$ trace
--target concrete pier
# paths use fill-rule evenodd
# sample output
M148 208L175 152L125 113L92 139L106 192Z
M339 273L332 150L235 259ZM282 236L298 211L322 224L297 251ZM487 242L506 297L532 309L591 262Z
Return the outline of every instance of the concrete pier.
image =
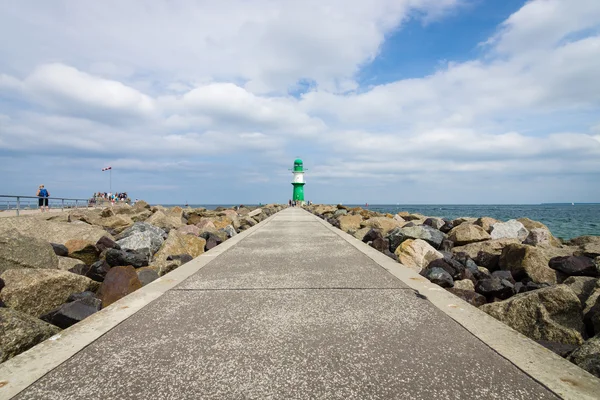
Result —
M591 399L600 397L599 380L474 308L373 249L301 209L288 208L42 344L0 365L0 398L33 399L485 399Z

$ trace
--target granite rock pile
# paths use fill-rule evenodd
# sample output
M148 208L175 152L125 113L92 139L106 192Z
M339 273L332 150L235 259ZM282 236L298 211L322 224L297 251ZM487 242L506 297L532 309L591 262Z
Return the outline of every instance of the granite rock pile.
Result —
M315 205L306 208L314 214L392 258L469 303L595 375L600 376L600 236L585 236L566 241L555 238L544 224L525 218L503 222L489 217L446 219L402 212L395 214L383 214L360 208L350 208L345 206Z
M126 204L102 209L78 210L62 213L0 219L0 362L5 361L95 313L243 231L253 226L284 207L277 205L268 205L260 208L239 206L235 209L218 208L214 210L155 206L139 201L133 207Z

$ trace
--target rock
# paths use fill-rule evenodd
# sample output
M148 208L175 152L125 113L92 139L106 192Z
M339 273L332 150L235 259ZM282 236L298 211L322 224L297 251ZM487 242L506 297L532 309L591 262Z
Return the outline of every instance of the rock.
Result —
M515 238L522 242L529 236L529 232L522 223L513 219L503 223L499 222L492 225L491 237L492 239Z
M194 225L186 225L182 227L177 229L178 232L182 234L186 234L190 235L197 236L201 233L200 228Z
M96 242L96 246L100 252L102 252L108 249L117 249L117 250L121 249L119 245L113 240L112 239L105 236L101 238Z
M400 244L395 251L399 262L405 266L414 270L419 273L432 261L438 259L443 258L443 255L426 242L420 239L412 240L414 239L408 239Z
M454 246L454 244L451 240L445 239L444 239L441 244L439 248L440 251L451 252Z
M575 294L565 285L558 285L516 295L510 299L481 306L480 309L533 340L542 340L567 344L579 345L583 343L583 322L581 316L581 303Z
M66 242L65 245L68 249L70 258L79 259L87 265L91 265L93 263L98 260L100 254L99 250L94 243L88 241L82 240L73 239Z
M3 272L2 277L6 284L0 295L2 299L10 308L38 317L51 311L67 301L71 294L89 290L95 291L99 285L90 279L67 271L48 269L13 269Z
M406 227L394 229L390 234L390 243L394 250L402 241L409 239L422 239L437 249L441 246L442 241L446 238L444 234L438 230L426 225L420 226Z
M462 280L458 280L454 281L454 288L464 290L474 291L475 289L473 281L469 279L464 279Z
M363 218L359 215L342 215L337 220L339 223L339 228L344 231L347 232L351 231L355 231L359 229Z
M206 240L205 248L205 252L215 247L223 242L223 239L218 236L214 233L210 232L203 232L200 236Z
M262 209L261 208L257 208L257 209L251 211L246 215L249 217L253 217L258 215L262 213Z
M382 233L380 229L374 228L372 228L368 230L368 232L363 236L362 240L365 244L366 243L379 239L383 239L384 238Z
M107 218L115 215L114 211L113 211L112 207L109 207L105 208L101 211L100 216L103 218Z
M460 289L455 286L454 288L447 288L446 290L465 301L470 304L476 307L479 307L486 304L486 298L483 296L473 291L469 290Z
M93 280L97 282L103 282L104 279L111 267L106 260L99 260L87 268L84 275ZM114 251L119 251L118 249Z
M505 279L501 279L497 277L491 277L491 278L479 280L475 286L475 291L480 294L484 296L489 300L491 300L494 298L502 299L506 299L510 297L515 294L515 289L513 284Z
M596 258L596 257L600 256L600 236L582 236L571 240L571 243L578 246L582 255L592 258Z
M147 209L149 210L150 209L150 205L146 202L142 200L137 200L139 201L136 201L132 208L133 208L134 211L139 212L143 211Z
M71 302L83 299L91 298L92 299L97 299L97 297L95 293L90 291L85 291L78 293L74 293L69 296L67 300L67 302Z
M109 249L106 253L106 262L112 267L121 266L125 266L129 265L135 267L133 268L138 268L149 265L149 260L148 255L134 250L123 250Z
M396 228L398 228L404 224L392 218L382 217L374 217L363 221L361 224L362 227L366 227L373 228L377 229L381 231L383 236L385 236L391 231Z
M434 267L432 268L427 268L420 272L422 276L423 276L433 283L445 288L454 287L454 282L450 274L443 269L438 267Z
M68 257L68 250L66 246L62 244L50 243L54 251L57 256Z
M102 218L96 221L94 221L94 225L98 225L103 227L106 229L114 230L116 232L120 232L130 227L134 224L134 220L130 216L124 215L116 215L106 218Z
M461 246L453 247L452 252L456 253L463 252L467 254L471 258L475 260L478 256L479 252L482 252L494 255L500 255L503 248L510 244L521 244L517 239L499 239L495 240L491 240L480 242L473 243Z
M524 226L530 232L535 229L541 229L547 231L550 239L550 244L553 246L561 246L561 241L556 238L552 235L548 227L542 223L538 222L539 221L534 221L528 218L519 218L517 221L521 222Z
M110 236L104 229L86 224L76 224L64 222L48 221L42 220L35 218L0 218L0 238L6 231L15 230L25 236L39 239L47 243L65 244L68 240L73 239L85 240L95 243L103 236Z
M492 230L492 225L501 222L497 220L489 217L482 217L477 219L474 223L474 224L479 226L483 228L486 232L490 233Z
M158 272L153 269L149 267L143 267L135 270L141 283L143 287L144 286L159 278Z
M364 239L365 235L373 228L364 227L366 228L362 228L356 231L352 234L355 238L364 242Z
M156 211L151 217L146 220L146 223L150 224L162 229L167 232L173 229L181 228L184 224L181 218L171 214L167 214L162 211Z
M514 285L516 282L512 275L513 274L509 271L505 271L503 270L501 271L496 271L492 272L492 277L496 277L502 280L503 279L505 279L510 282Z
M448 239L452 240L456 244L454 245L460 246L476 242L479 242L491 239L491 237L482 227L468 223L463 223L453 228L448 234Z
M552 241L552 236L550 231L540 228L536 228L529 231L529 234L523 243L534 246L547 246L551 245Z
M437 230L438 230L445 225L445 221L440 218L430 217L423 222L423 225L429 226Z
M389 240L384 238L376 238L376 239L370 242L369 245L377 250L381 252L384 252L389 251Z
M166 263L168 255L189 254L195 258L204 252L206 241L204 238L181 234L176 231L172 231L158 252L153 256L153 264L162 270ZM159 275L163 275L160 272Z
M74 268L78 265L85 265L81 260L67 257L58 257L59 261L58 269L65 271L68 271Z
M568 359L575 364L597 377L600 378L600 335L597 335L588 340L576 350L572 352Z
M520 280L528 278L537 283L543 283L554 284L557 282L556 271L548 267L549 257L539 248L527 245L511 244L504 248L500 257L499 264L501 269L510 271L516 280Z
M600 334L600 297L597 297L595 303L589 302L590 307L586 307L584 311L584 323L586 327L586 330L589 336L594 336Z
M240 218L240 228L242 229L246 229L250 227L255 226L257 223L253 218L249 217L244 217ZM212 224L212 221L208 221L213 227L214 230L214 224ZM198 225L200 224L195 225L197 226L200 228Z
M598 279L591 277L573 276L566 279L563 284L568 286L578 297L583 305L587 300L594 291L598 282Z
M60 332L60 329L29 315L10 308L0 308L0 340L0 362L3 362L29 349L50 337Z
M158 251L164 242L163 236L151 231L144 231L135 233L117 241L117 242L121 249L128 251L134 251L143 255L149 259Z
M451 221L445 220L444 219L444 224L439 230L444 233L447 234L454 228L454 226Z
M180 254L176 255L172 255L168 256L165 262L160 266L159 271L159 276L163 276L190 261L193 259L191 255L187 254Z
M97 298L86 297L62 305L58 308L42 316L41 319L62 329L65 329L88 317L101 309L101 300Z
M102 302L102 308L106 308L106 307L129 294L142 287L142 284L139 279L135 270L132 266L116 266L118 267L111 268L107 275L98 292L98 296Z
M149 210L144 210L146 211L139 212L135 214L131 215L131 218L134 223L139 222L143 222L147 220L151 215L152 217L152 212Z
M465 268L460 262L450 259L444 258L436 259L432 261L427 265L426 269L440 268L446 271L453 279L458 280L462 279Z
M14 230L0 233L0 274L9 269L19 269L23 268L34 269L54 269L58 268L58 259L52 246L47 242L42 240L24 236Z
M221 230L226 233L228 238L230 238L236 235L237 233L233 226L232 225L228 225L221 229Z
M576 349L579 347L572 344L566 344L541 340L537 340L536 342L546 348L561 356L562 357L566 357Z
M452 224L456 227L464 223L472 224L477 221L477 218L469 217L461 217L457 218L452 221Z
M192 256L188 254L178 254L176 255L171 255L167 257L168 262L169 261L174 260L179 262L179 265L183 265L193 260Z
M333 215L334 218L337 218L341 216L349 214L347 213L349 212L345 209L339 209L335 211Z
M223 229L229 225L233 226L233 220L229 217L226 215L221 215L223 216L214 217L213 216L212 221L216 229ZM266 213L264 214L262 213L257 215L253 218L258 222L266 218Z
M561 272L569 276L582 276L599 277L600 272L592 259L584 256L565 256L561 257L554 257L549 260L549 267L553 269Z

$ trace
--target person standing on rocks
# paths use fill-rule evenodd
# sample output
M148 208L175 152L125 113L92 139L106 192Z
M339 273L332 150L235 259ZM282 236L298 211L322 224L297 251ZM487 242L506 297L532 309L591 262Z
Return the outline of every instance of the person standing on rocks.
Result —
M49 192L45 189L44 185L40 185L36 195L39 197L38 203L40 208L41 212L44 212L44 206L45 208L47 213L49 211L48 202Z

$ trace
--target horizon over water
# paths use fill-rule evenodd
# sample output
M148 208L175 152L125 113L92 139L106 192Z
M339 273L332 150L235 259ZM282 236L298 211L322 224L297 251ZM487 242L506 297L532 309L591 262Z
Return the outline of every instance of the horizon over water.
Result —
M600 203L547 203L540 204L507 204L495 205L487 204L483 205L471 204L460 205L456 204L385 204L343 204L349 207L359 207L378 212L395 214L401 211L406 211L412 213L418 213L426 216L453 219L460 217L490 217L505 222L511 219L526 218L543 223L548 227L554 236L566 239L587 235L600 236ZM193 208L203 207L209 209L214 209L219 206L226 207L232 207L241 204L188 204ZM184 208L184 204L164 204L165 207L180 206ZM249 206L259 206L256 204L245 204Z

